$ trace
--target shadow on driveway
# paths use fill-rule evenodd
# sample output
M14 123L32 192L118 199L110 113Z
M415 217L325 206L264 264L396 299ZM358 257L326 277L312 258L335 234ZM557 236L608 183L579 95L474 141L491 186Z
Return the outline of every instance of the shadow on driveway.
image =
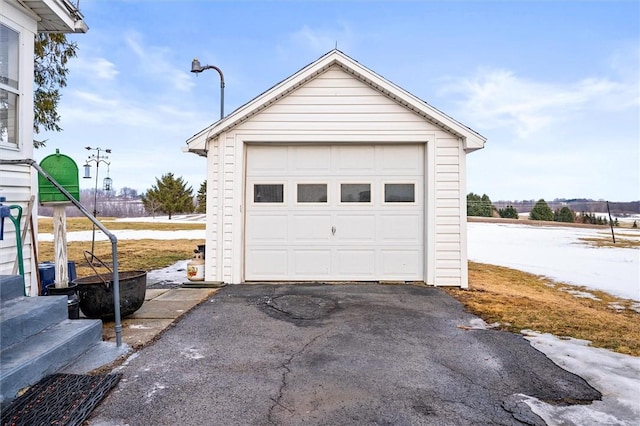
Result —
M140 351L119 369L124 375L118 386L93 413L90 425L299 425L350 425L373 424L406 425L436 424L440 425L491 424L506 425L545 424L523 401L525 394L553 404L589 403L602 396L581 378L558 367L519 335L491 330L473 330L468 327L476 317L465 312L459 303L439 289L409 286L359 285L238 285L228 286L189 313L154 344Z

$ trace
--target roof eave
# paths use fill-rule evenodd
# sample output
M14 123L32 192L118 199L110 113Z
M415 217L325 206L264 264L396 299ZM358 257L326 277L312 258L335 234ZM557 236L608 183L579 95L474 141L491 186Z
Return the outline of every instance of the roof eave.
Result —
M49 33L86 33L89 29L83 18L78 8L72 4L69 0L21 0L21 4L32 12L38 17L37 24L37 28L38 32Z

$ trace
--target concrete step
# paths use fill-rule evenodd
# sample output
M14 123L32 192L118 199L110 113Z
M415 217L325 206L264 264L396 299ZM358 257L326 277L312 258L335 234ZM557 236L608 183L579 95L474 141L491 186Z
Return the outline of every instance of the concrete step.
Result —
M6 301L17 298L25 296L25 290L23 281L21 275L0 275L0 303Z
M67 296L48 296L44 297L22 297L16 298L0 303L0 342L3 349L28 338L55 324L68 319Z
M102 321L96 320L77 319L79 320L64 320L23 341L3 349L0 353L0 402L7 402L15 398L16 394L23 388L34 384L47 375L55 373L67 366L94 345L102 339Z

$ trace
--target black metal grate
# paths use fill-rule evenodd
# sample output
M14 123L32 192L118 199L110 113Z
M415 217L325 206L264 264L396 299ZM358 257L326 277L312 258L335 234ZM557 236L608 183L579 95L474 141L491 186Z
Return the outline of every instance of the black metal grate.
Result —
M64 426L80 425L87 419L92 411L121 378L121 374L95 375L55 374L46 377L32 387L6 407L2 407L2 426L66 425Z

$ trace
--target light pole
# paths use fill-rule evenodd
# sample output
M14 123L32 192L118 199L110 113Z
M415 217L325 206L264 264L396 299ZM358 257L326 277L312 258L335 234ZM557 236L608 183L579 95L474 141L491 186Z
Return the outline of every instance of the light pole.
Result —
M90 163L95 161L96 167L94 195L93 216L97 218L97 193L99 170L100 163L105 163L109 167L108 156L101 154L101 150L108 154L111 154L111 149L93 148L89 146L84 148L89 151L96 151L96 154L91 154L85 162L84 167L85 172L84 177L86 179L91 179L91 167ZM93 227L92 238L91 254L92 258L91 261L93 265L95 241L95 235L96 227L94 223ZM104 190L111 190L112 180L108 175L104 180Z
M205 70L210 69L215 69L219 73L220 77L220 86L221 90L220 103L220 119L224 118L224 89L225 85L222 71L217 67L212 65L208 65L202 66L197 58L192 61L191 72L196 73L200 73Z

